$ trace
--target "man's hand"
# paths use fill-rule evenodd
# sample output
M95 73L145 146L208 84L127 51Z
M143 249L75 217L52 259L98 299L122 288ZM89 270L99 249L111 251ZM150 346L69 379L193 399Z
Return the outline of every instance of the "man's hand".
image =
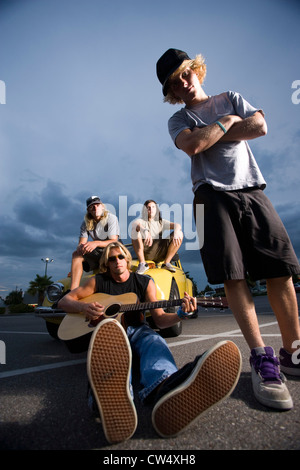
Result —
M197 311L197 301L195 297L192 297L187 294L187 292L184 293L184 298L181 306L182 310L186 313L190 313L195 311L196 309Z
M201 128L195 127L192 129L185 129L178 135L176 139L176 146L182 150L190 156L192 156L205 151L211 147L223 137L224 133L218 124L214 123ZM236 115L227 115L219 119L219 121L225 128L227 132L235 124L244 120Z
M257 111L251 116L245 119L241 119L233 124L226 134L219 140L221 141L236 141L251 140L263 136L267 134L267 125L265 120L262 111Z
M89 320L94 321L99 320L99 321L104 319L104 312L105 306L97 302L92 302L90 303L82 303L82 312Z
M172 242L174 245L179 247L181 245L183 238L183 233L181 229L177 230L175 228L174 233L174 234Z
M153 240L149 230L145 230L144 233L144 245L150 247L152 246L153 242Z
M79 248L82 255L84 255L88 253L90 253L96 249L99 245L100 244L96 241L90 241L84 244L81 244Z

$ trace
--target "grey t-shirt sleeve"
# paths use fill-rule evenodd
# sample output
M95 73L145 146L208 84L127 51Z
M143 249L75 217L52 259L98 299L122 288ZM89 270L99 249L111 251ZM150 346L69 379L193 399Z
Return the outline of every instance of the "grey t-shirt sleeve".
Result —
M175 145L176 145L176 139L177 137L183 130L188 129L193 129L197 124L197 120L192 118L189 113L186 112L185 108L183 108L183 109L177 112L169 119L168 123L168 127L169 133Z
M120 230L118 220L118 218L114 215L110 213L108 215L108 229L107 234L109 238L112 236L119 236L120 234Z
M237 115L244 119L245 118L252 116L255 112L259 111L263 113L262 109L256 108L252 106L249 102L242 97L242 95L236 92L229 91L228 93L228 97L232 104Z
M79 238L88 238L89 236L89 232L87 231L85 222L83 221L80 227L80 231Z

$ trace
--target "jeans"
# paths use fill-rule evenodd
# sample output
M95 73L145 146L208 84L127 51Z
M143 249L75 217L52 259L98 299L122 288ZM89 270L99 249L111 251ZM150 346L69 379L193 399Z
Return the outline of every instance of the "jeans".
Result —
M138 327L130 326L127 329L127 333L133 354L137 355L140 361L140 380L143 388L139 393L140 398L142 401L164 380L178 370L173 357L165 340L147 325L137 326Z

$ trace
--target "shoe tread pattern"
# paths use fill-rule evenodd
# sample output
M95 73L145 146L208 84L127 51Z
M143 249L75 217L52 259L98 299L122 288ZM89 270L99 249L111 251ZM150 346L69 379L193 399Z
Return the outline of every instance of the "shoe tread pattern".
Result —
M190 385L185 388L174 393L170 392L164 401L153 410L152 420L155 428L160 435L164 437L173 437L183 430L194 421L204 412L214 405L226 398L233 390L239 378L241 367L241 358L240 353L236 345L231 342L226 342L215 350L208 356L199 369Z
M129 376L131 365L131 353L129 343L121 326L116 320L108 320L96 330L91 342L91 350L89 356L89 363L88 373L91 384L99 410L104 431L108 442L113 443L121 442L130 438L135 431L137 424L137 419L135 407L129 393Z

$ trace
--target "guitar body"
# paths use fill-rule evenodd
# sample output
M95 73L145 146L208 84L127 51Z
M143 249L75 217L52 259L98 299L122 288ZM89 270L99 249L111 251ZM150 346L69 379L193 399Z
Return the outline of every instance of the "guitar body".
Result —
M114 318L120 321L122 314L122 305L136 304L138 299L136 293L130 293L114 296L107 294L97 293L80 300L86 303L97 302L105 306L104 312L109 318ZM97 323L93 326L83 313L67 313L60 325L58 331L58 338L64 341L68 341L83 336L92 332L97 325Z

